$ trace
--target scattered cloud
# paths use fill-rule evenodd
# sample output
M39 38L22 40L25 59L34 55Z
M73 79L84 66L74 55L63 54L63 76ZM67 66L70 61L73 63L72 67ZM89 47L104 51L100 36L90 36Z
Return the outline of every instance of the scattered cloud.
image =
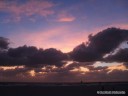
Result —
M54 11L51 9L56 5L51 2L49 2L45 0L42 1L38 0L30 0L23 3L25 4L18 4L21 3L16 0L9 1L1 0L0 3L0 12L4 11L5 12L9 14L10 14L11 18L10 21L11 19L16 22L17 22L21 20L22 18L26 16L26 17L30 17L34 15L40 15L38 16L48 17L46 16L50 15L54 14Z
M18 67L14 69L10 69L4 70L1 68L0 67L0 72L2 75L2 79L1 79L0 80L8 81L18 81L25 82L23 81L35 82L38 78L38 82L60 82L58 81L65 82L72 82L72 79L75 82L80 82L81 80L87 82L99 82L120 81L127 81L128 79L127 77L126 77L128 73L128 69L122 64L114 66L104 67L98 66L100 67L95 67L91 65L87 66L82 65L79 63L80 66L78 67L79 66L73 68L69 68L68 66L65 68L61 66L62 67L55 67L52 65L38 68L28 67ZM124 69L125 67L125 71ZM0 77L1 78L1 76Z

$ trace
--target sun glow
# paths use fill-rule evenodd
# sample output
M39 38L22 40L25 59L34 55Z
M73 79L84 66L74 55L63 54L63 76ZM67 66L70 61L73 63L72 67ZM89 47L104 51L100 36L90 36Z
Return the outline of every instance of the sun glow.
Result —
M24 66L1 66L0 69L7 70L13 70L17 68L24 68Z
M81 73L89 72L89 69L84 67L78 67L80 68L75 68L72 70L70 71L75 72L83 72Z
M35 76L35 72L36 71L33 70L29 71L29 72L32 77Z
M73 61L69 61L63 66L66 67L73 63Z
M124 70L122 71L127 70L128 70L126 67L127 66L125 66L121 64L120 65L114 66L109 66L107 69L109 70L108 73L113 71L114 70Z

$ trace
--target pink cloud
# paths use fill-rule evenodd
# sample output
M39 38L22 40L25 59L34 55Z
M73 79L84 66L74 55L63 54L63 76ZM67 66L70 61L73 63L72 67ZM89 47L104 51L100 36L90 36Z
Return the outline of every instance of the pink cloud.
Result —
M4 1L0 1L0 11L4 11L10 13L11 13L11 14L15 19L13 20L17 21L21 21L20 20L23 16L27 16L38 15L43 16L45 17L54 13L54 11L50 8L52 8L56 5L51 2L45 1L31 0L30 0L23 4L18 4L18 2L17 2L14 0L15 1L10 1L11 3L6 2L3 0Z
M75 20L76 18L69 13L65 11L61 12L58 16L57 21L60 22L71 22Z
M50 2L46 1L40 1L34 0L30 2L28 2L24 5L21 6L21 9L25 11L23 11L26 15L30 16L34 14L38 14L42 16L45 16L50 15L54 13L54 11L49 8L51 8L55 5L54 4Z
M75 17L62 17L61 19L60 17L58 21L61 22L70 22L75 20Z

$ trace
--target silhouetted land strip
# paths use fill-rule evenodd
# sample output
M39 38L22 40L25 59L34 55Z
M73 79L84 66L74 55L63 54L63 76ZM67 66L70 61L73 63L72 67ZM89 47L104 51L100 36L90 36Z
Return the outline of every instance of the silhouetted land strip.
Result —
M127 95L128 91L128 82L97 82L85 83L81 82L83 83L78 82L76 83L77 82L70 83L66 82L60 83L53 82L55 83L40 83L24 82L0 82L0 91L2 95L0 96L91 96L89 95L94 96L100 96L97 93L97 91L125 91ZM117 96L119 96L118 94Z

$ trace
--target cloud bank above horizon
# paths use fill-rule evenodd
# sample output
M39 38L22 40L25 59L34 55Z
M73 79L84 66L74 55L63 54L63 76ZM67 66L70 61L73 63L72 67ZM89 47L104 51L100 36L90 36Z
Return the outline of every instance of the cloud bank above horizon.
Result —
M75 47L71 52L67 53L62 53L61 51L54 48L45 49L41 48L39 49L33 46L26 46L26 45L15 48L8 48L9 42L8 38L1 37L0 40L0 71L2 75L1 78L6 81L10 80L13 81L17 81L19 77L23 79L23 82L28 81L36 82L35 79L38 79L40 83L41 82L47 82L51 82L64 81L62 82L69 81L73 81L77 82L81 79L76 79L79 78L83 78L83 80L85 80L89 82L97 82L101 80L103 77L102 82L106 82L108 81L107 77L111 77L111 81L127 81L128 79L128 78L125 77L128 72L127 62L128 59L127 52L128 49L127 42L125 47L124 48L120 48L120 44L127 41L128 39L128 30L113 28L108 28L94 35L89 35L88 38L88 42L80 44L80 45ZM109 61L110 66L101 64L105 62L108 63ZM122 74L122 77L114 77L120 74ZM95 66L99 61L101 65ZM96 78L92 78L95 74ZM115 63L114 66L110 64ZM15 79L10 79L13 77ZM75 79L73 79L69 78L71 77ZM106 43L106 42L110 42L111 43ZM62 78L59 77L62 76Z

